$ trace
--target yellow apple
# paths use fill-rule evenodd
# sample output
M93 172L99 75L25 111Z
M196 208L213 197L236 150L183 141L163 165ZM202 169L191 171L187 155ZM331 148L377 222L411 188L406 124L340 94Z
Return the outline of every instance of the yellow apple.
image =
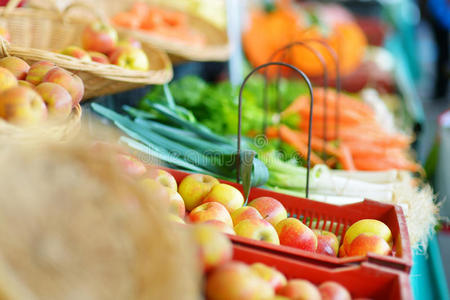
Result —
M382 222L378 220L372 219L364 219L356 222L351 225L347 230L344 236L343 243L344 248L346 253L349 254L348 247L355 238L362 233L372 233L382 238L388 243L392 243L392 235L390 230L388 226L387 226Z
M230 213L243 206L244 202L244 198L240 191L231 185L221 183L214 186L210 192L202 202L202 203L213 202L218 202L224 205Z
M186 209L189 211L193 210L196 207L201 204L202 201L207 195L215 185L219 184L219 181L213 177L208 175L198 174L192 174L185 177L181 182L179 186L178 191L182 197L185 203Z

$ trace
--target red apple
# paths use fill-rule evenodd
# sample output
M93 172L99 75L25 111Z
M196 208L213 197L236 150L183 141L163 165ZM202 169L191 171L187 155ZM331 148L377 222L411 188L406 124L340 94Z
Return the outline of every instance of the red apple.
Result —
M279 245L279 239L276 231L272 225L268 222L262 219L247 219L238 223L234 228L236 235L253 239L263 241Z
M206 296L208 300L240 300L251 299L258 300L274 298L274 292L272 287L266 282L253 273L247 265L241 262L235 262L233 261L216 268L207 279L206 286Z
M215 185L219 184L219 181L213 177L208 175L198 174L192 174L185 177L181 182L179 186L179 192L183 198L187 210L190 211L199 205Z
M177 183L174 177L168 172L162 169L150 168L147 172L146 177L152 179L154 179L161 183L164 186L173 191L177 192Z
M124 68L141 71L147 71L149 68L149 62L147 56L143 50L135 47L118 47L110 54L109 58L111 63L119 66Z
M26 80L34 85L37 85L41 83L44 77L51 69L55 67L55 64L51 62L45 61L40 61L31 65L31 66L26 77Z
M287 297L294 300L308 299L306 300L323 300L318 289L315 285L310 282L306 280L297 279L293 279L288 281L286 285L277 290L277 294Z
M391 249L388 243L382 238L372 233L363 233L354 238L349 246L345 250L347 256L365 256L368 252L373 253L381 255L388 255L391 253Z
M313 230L317 237L318 243L317 250L316 248L316 253L327 255L335 257L337 256L339 248L339 242L335 234L331 232L323 230Z
M228 225L232 227L232 220L230 215L224 206L220 203L214 202L205 203L195 208L189 215L190 220L194 223L199 223L204 222L208 220L217 220L223 222Z
M140 160L133 156L125 154L117 154L117 160L122 170L127 174L134 177L139 177L145 174L147 170L145 166Z
M25 79L30 68L30 66L23 60L17 57L12 56L8 56L1 59L0 60L0 67L3 67L9 70L18 80L22 80Z
M173 214L177 215L181 218L185 218L185 207L184 202L180 194L177 192L169 189L169 212Z
M197 243L199 247L199 251L200 259L203 265L204 270L208 271L221 265L226 263L231 260L233 253L233 249L231 241L222 233L220 232L214 227L210 225L202 224L198 224L193 227L193 231L194 239Z
M54 67L49 71L47 73L43 78L43 82L52 82L60 85L66 89L72 97L72 102L73 106L77 105L83 97L84 93L84 86L82 80L78 76L58 67Z
M220 232L232 235L234 235L236 234L233 228L227 224L221 221L217 220L208 220L202 223L204 224L208 224L214 227L220 231Z
M293 247L312 252L316 251L318 242L316 236L312 230L305 225L299 220L295 218L287 218L277 223L276 228L280 240L280 244Z
M62 54L74 57L79 59L82 61L91 61L91 58L87 52L83 49L79 47L75 46L68 46L60 52Z
M46 105L48 111L49 117L59 120L63 120L67 118L70 114L72 109L72 99L70 94L61 86L57 84L49 82L45 82L40 84L36 88L36 90L42 98Z
M110 64L109 59L105 54L98 52L93 51L89 51L88 53L90 56L92 61L104 64Z
M352 299L350 294L347 289L338 283L333 281L326 281L328 282L324 282L319 286L319 290L322 297L322 300L350 300Z
M248 205L257 209L260 213L263 218L274 226L280 221L287 218L287 212L284 206L277 200L271 197L260 197L251 201Z
M230 213L242 206L244 202L244 198L240 191L231 185L221 183L216 185L212 188L210 192L202 202L202 203L213 202L218 202L224 205Z
M0 93L0 117L11 123L18 125L35 125L45 120L47 116L47 110L44 102L38 93L31 89L20 86L16 86Z
M287 284L287 280L285 276L280 272L276 269L272 267L270 267L262 263L255 263L250 266L252 272L253 272L257 275L262 279L269 283L275 291L284 286Z
M392 243L392 234L388 226L382 222L378 220L374 219L362 219L352 224L347 230L344 235L343 241L343 245L346 253L348 256L349 252L348 247L351 243L359 234L364 233L371 233L379 236L384 239L388 243Z
M11 73L8 69L1 67L0 68L0 92L2 92L13 87L17 86L18 84L17 80L13 73Z
M83 48L89 51L94 51L102 53L107 54L114 50L116 46L118 39L118 35L115 29L107 24L100 22L94 22L87 26L84 30L82 34L82 44Z
M35 89L36 87L31 83L27 81L23 80L18 80L17 82L19 86L27 87L28 88Z
M240 222L246 219L262 219L262 217L260 213L253 207L248 206L244 206L237 209L231 213L232 221L233 219L233 224L236 225Z

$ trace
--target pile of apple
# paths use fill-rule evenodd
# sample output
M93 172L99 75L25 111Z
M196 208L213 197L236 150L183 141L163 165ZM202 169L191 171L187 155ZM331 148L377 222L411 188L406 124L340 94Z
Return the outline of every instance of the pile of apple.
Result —
M21 126L30 125L35 125L48 119L57 121L61 121L65 119L70 115L72 108L80 102L84 93L84 86L82 80L76 75L69 72L64 69L57 66L51 62L45 61L37 62L30 66L23 60L17 57L11 56L0 59L0 117L10 123Z
M104 64L113 64L125 68L134 70L147 71L149 68L149 62L140 42L132 38L124 39L119 41L117 31L107 24L100 22L95 22L88 25L84 30L81 37L82 44L82 48L74 45L68 46L59 53L77 58L83 61L93 61Z
M283 273L279 272L277 269L262 263L254 263L250 265L239 261L233 261L233 248L231 242L226 236L211 225L201 224L196 224L192 229L194 239L198 245L200 260L202 262L205 273L205 293L208 300L236 300L247 299L270 300L287 300L291 299L296 300L304 299L313 300L326 300L330 299L350 300L351 296L349 292L345 287L338 283L333 281L328 281L321 283L318 287L309 281L304 279L292 279L288 280Z
M390 229L383 222L373 219L363 219L351 225L345 233L341 247L338 238L334 233L323 230L312 230L298 219L289 217L285 208L278 200L271 197L261 197L254 199L244 206L244 198L241 192L233 186L222 183L212 176L200 174L191 174L185 177L178 186L174 177L166 170L151 168L147 169L144 164L134 157L124 154L119 154L119 162L126 173L138 178L142 186L150 192L160 185L165 187L169 196L170 220L182 223L208 223L225 233L281 245L289 246L304 250L335 257L356 256L364 256L370 252L382 255L390 255L392 245L392 235Z

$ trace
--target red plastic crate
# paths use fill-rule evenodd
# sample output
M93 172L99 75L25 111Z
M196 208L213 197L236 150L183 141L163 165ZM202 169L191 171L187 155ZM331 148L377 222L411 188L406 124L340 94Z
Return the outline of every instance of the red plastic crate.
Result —
M353 298L368 298L376 300L389 300L412 299L411 289L408 275L402 272L375 265L365 262L359 265L354 265L336 269L329 269L313 265L307 263L258 250L249 248L242 246L234 245L234 260L241 261L250 264L259 262L275 268L281 272L289 279L305 279L317 285L330 280L338 282L347 288L351 294Z
M249 200L264 196L272 197L280 201L285 207L290 217L295 217L299 219L306 225L313 229L321 229L333 232L341 239L350 225L359 220L368 218L380 220L390 228L393 236L393 255L386 256L370 253L366 256L357 256L341 258L318 254L288 246L276 245L270 243L232 235L230 237L234 243L272 253L278 253L284 256L333 268L366 261L404 271L409 272L412 265L412 255L406 222L401 207L369 200L365 200L360 203L339 206L283 194L259 188L252 188L250 193ZM166 169L174 176L178 183L190 173L171 169ZM237 188L242 192L242 185L231 182L221 180L221 182L229 184Z

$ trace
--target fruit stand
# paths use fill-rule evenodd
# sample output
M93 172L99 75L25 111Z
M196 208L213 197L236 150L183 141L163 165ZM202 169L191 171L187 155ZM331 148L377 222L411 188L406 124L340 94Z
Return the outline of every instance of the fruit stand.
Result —
M0 156L6 171L0 172L0 182L11 187L11 194L0 202L0 218L5 222L0 230L0 299L207 299L211 300L356 299L449 299L434 229L439 225L439 205L414 148L425 117L414 87L412 58L398 59L405 47L393 7L376 2L337 4L283 0L263 1L139 1L8 1L0 11L0 137L6 142ZM8 226L17 227L17 237L6 234ZM28 191L19 187L22 178L31 184ZM23 223L17 213L24 210ZM376 12L369 17L360 12ZM421 254L428 251L430 259Z

